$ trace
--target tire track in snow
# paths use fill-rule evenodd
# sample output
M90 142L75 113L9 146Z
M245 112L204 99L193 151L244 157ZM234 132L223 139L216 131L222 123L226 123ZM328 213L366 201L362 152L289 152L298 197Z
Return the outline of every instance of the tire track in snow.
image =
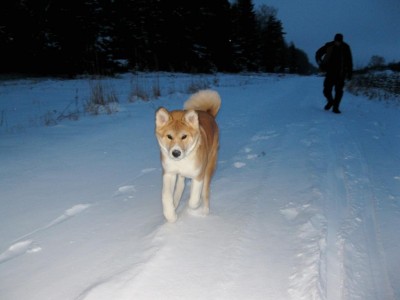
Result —
M350 135L341 121L322 120L309 123L292 124L291 126L302 126L308 130L308 136L301 140L296 154L300 157L304 157L308 180L303 180L304 190L308 198L299 197L281 209L281 214L297 228L297 235L301 240L295 269L290 279L289 293L292 299L332 299L337 300L354 299L394 299L385 268L379 238L379 230L375 217L376 202L368 172L368 166L360 151L357 140ZM298 169L303 168L300 162L295 162L292 167ZM296 137L289 134L288 140L293 139L293 146L296 142ZM365 286L371 287L365 292ZM292 147L289 143L284 147Z
M291 174L286 176L286 180L292 182L291 190L282 192L281 196L290 200L279 211L284 216L295 235L293 242L295 249L294 265L289 280L288 294L292 300L324 299L325 289L324 285L323 272L324 265L323 254L326 249L326 220L321 207L323 200L323 188L320 183L321 177L326 171L326 166L324 145L321 141L320 127L324 125L319 121L309 121L289 124L285 145L282 151L283 155L279 164L284 169L289 169L293 170Z
M327 165L327 177L321 181L323 194L324 215L326 219L326 235L325 239L326 247L322 248L321 259L321 285L324 299L394 299L390 286L386 268L383 260L379 234L379 229L376 219L376 199L372 188L373 184L369 176L368 165L361 152L356 138L350 135L343 122L339 120L333 125L327 122L328 128L322 129L327 136L325 149ZM364 287L369 287L367 291Z
M341 148L337 145L343 137L341 134L337 134L338 125L336 125L333 130L336 130L336 134L328 131L328 138L326 141L326 152L328 155L324 158L327 162L327 175L325 179L325 191L323 197L323 205L325 210L326 226L325 241L326 247L322 253L323 266L322 271L322 276L324 291L324 299L335 299L339 300L343 299L344 291L344 287L346 279L344 267L344 240L340 233L343 220L349 215L349 205L347 202L346 187L344 183L344 174L342 162L338 154Z
M282 258L282 254L286 251L284 245L275 245L271 246L269 237L276 235L282 235L282 244L289 235L281 232L284 226L276 225L283 221L280 216L275 213L278 209L279 203L276 199L270 184L270 174L276 165L285 129L262 131L252 136L248 144L243 147L233 158L232 166L238 169L239 178L220 178L218 185L230 185L237 188L232 188L229 192L233 194L233 198L242 200L234 203L235 207L227 207L224 213L224 220L230 222L231 229L225 237L224 249L220 256L219 261L221 275L218 280L216 289L217 293L211 299L247 299L250 294L252 299L265 299L266 295L272 299L282 299L287 298L286 292L287 288L285 278L289 271L275 268L275 264ZM218 195L219 198L229 198L229 195ZM271 198L265 198L266 194L271 194ZM248 178L252 178L249 185ZM241 185L241 181L247 184Z
M338 162L342 167L343 177L343 182L345 189L345 195L348 208L338 232L339 239L341 238L343 245L344 284L343 299L353 298L372 299L395 299L393 290L390 285L387 268L384 259L384 253L381 241L379 224L377 220L377 200L374 190L374 182L371 177L367 161L363 155L359 144L356 137L352 136L345 126L341 126L338 132L339 135L335 140L338 145L336 151ZM349 143L338 142L338 138L342 141L354 141ZM354 266L358 266L356 271ZM358 275L354 276L357 271ZM368 287L367 291L364 287Z
M122 268L114 268L113 271L107 272L95 280L79 293L74 299L77 300L107 300L112 299L125 300L137 299L132 297L137 287L136 283L146 271L156 258L162 252L164 240L163 238L169 224L161 224L156 226L147 232L144 235L136 250L137 255L131 264L127 264Z
M291 260L296 266L294 270L286 270L287 276L282 283L276 283L264 291L265 295L254 299L264 299L266 294L280 286L287 294L275 297L271 295L271 299L311 299L321 299L321 270L322 266L321 253L325 250L324 233L326 221L322 213L314 206L321 203L322 193L320 188L315 182L320 173L319 169L313 178L313 173L306 170L308 156L317 156L322 152L313 150L317 139L312 129L319 126L318 122L312 124L309 137L305 139L298 133L308 129L311 125L305 122L287 124L280 134L279 141L267 146L266 157L270 163L264 167L268 172L250 177L260 179L260 186L255 188L261 195L270 194L271 198L267 200L275 203L265 206L264 199L257 199L257 194L250 198L256 202L245 217L249 219L245 225L249 230L244 229L239 235L243 235L243 240L233 245L237 249L237 257L233 256L233 260L237 261L240 256L240 248L245 247L251 247L251 238L263 236L262 231L258 232L258 228L265 226L263 230L268 231L268 227L279 225L275 230L280 236L290 238L286 242L290 245L297 245L297 256L292 256L292 251L287 252L290 256L286 257L286 261ZM287 223L277 220L275 215L269 215L266 224L252 224L259 221L265 219L264 212L273 209L276 204L275 211L279 211ZM235 274L244 268L233 265L228 273ZM268 249L270 255L278 261L282 253L272 253L272 249ZM227 280L227 284L231 283L240 284L232 274ZM253 140L261 140L262 134L254 136ZM289 228L290 233L282 233L283 228ZM225 293L221 299L229 299L229 294ZM291 183L291 188L287 190L287 183ZM251 147L246 147L244 152L248 152ZM283 270L276 269L277 274ZM271 145L273 149L271 161ZM280 245L283 252L285 247ZM250 153L247 157L253 157ZM286 170L290 170L289 174Z
M118 257L118 259L112 258L112 261L122 260L124 262L107 267L105 271L98 276L93 276L93 279L73 298L77 300L100 299L116 299L120 300L127 299L132 299L131 295L132 293L131 288L135 289L136 283L146 271L149 265L162 253L164 240L164 236L168 230L168 226L162 217L160 211L160 216L155 222L146 220L144 225L136 228L137 233L131 233L134 237L138 237L134 243L134 247L124 250L126 256ZM107 204L116 205L112 204L117 200L135 205L135 209L141 214L147 215L144 211L140 212L143 204L147 207L143 200L143 191L149 188L148 180L148 176L154 177L153 172L157 171L162 172L157 168L150 167L143 169L133 178L118 185ZM136 223L142 223L143 219L137 219ZM135 219L136 214L132 214L129 218Z
M231 228L224 244L224 249L220 256L220 261L221 275L215 290L219 291L214 297L214 299L244 299L248 297L250 291L253 289L252 294L253 299L263 299L261 295L269 290L267 284L259 281L265 279L268 272L268 249L268 224L271 220L266 215L267 208L272 206L265 204L266 199L261 198L263 187L263 177L258 177L259 182L254 184L251 188L241 191L243 202L239 203L240 210L231 210L229 214ZM260 242L260 238L265 238L265 243ZM253 279L243 278L243 274ZM236 196L238 191L233 191ZM224 220L227 221L228 217Z

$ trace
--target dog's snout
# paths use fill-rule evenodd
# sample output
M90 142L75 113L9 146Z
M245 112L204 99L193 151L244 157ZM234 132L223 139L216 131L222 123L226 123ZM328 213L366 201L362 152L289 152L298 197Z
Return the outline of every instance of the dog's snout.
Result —
M181 151L179 150L173 150L172 153L172 155L176 158L180 157L181 155Z

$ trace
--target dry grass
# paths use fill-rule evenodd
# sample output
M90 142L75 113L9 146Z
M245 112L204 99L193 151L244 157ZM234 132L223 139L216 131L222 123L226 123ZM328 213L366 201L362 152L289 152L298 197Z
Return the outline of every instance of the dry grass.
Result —
M349 84L347 88L350 92L356 95L362 95L367 97L370 99L375 99L389 101L393 100L400 101L400 73L368 73L366 74L360 74L353 77Z
M99 80L89 81L90 89L90 97L85 106L85 111L91 114L96 115L105 113L110 114L114 113L118 111L118 105L119 101L115 91L111 85L107 84L103 81Z

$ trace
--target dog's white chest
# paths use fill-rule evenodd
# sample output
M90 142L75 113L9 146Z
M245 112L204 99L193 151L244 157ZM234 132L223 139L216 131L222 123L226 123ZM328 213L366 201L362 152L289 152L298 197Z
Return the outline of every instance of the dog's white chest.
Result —
M196 165L195 160L191 159L187 157L181 160L175 160L169 158L169 157L165 157L163 161L163 167L165 172L168 173L172 173L179 174L185 177L192 178L197 177L199 174L200 170L199 166Z

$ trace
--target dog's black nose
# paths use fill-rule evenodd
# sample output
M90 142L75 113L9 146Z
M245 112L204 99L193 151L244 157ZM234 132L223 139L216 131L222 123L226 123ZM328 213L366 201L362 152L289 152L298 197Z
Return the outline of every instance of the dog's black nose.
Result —
M181 155L181 151L177 150L173 150L172 153L172 155L176 158L180 157Z

